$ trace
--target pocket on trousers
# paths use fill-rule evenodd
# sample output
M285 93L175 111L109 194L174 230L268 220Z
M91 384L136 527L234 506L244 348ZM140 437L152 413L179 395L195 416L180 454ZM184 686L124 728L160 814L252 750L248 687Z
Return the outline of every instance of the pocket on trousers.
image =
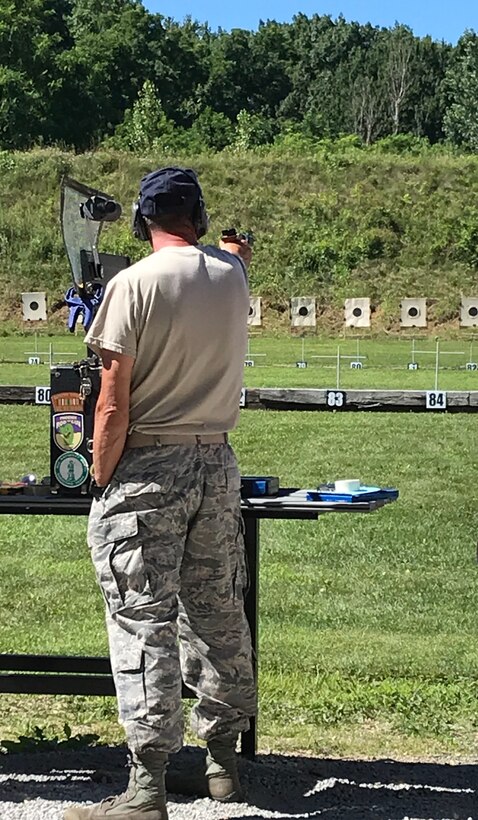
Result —
M119 717L121 721L135 720L147 716L147 706L145 684L145 656L142 645L133 634L124 633L121 638L117 637L111 647L111 659L114 675L118 704Z
M90 517L88 529L88 541L91 548L96 549L100 548L106 544L133 537L137 534L138 530L137 516L136 512L119 512L111 515L102 515L96 518Z
M148 510L157 506L158 502L162 504L162 497L171 492L174 482L174 476L170 471L156 481L152 481L147 483L139 481L127 481L122 484L122 491L126 502L133 500L136 511Z
M96 575L110 612L114 613L123 607L139 603L145 594L149 597L149 583L144 566L141 541L138 535L138 518L136 512L127 512L101 517L96 520L91 520L88 531L88 539Z
M238 597L244 598L248 591L250 584L249 568L245 549L244 534L245 529L243 520L241 515L236 540L236 568L234 580L234 597L236 601Z
M228 465L226 469L226 487L229 492L239 493L241 488L241 478L239 470L236 465Z

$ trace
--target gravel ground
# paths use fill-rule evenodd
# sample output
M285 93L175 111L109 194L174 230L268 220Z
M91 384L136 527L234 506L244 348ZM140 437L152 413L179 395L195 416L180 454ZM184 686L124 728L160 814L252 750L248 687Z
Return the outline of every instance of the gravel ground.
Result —
M389 760L367 761L340 760L260 754L254 762L241 761L241 775L246 791L247 803L220 805L204 797L204 783L200 774L204 755L196 748L185 748L171 763L168 781L170 793L168 807L171 820L212 820L276 818L283 820L299 820L303 818L324 818L328 820L474 820L478 820L478 763L451 765L443 763L403 763ZM97 748L74 752L70 750L32 754L13 754L0 756L0 820L61 820L63 809L72 803L95 802L124 788L127 778L125 749ZM178 794L177 790L190 792L190 796Z

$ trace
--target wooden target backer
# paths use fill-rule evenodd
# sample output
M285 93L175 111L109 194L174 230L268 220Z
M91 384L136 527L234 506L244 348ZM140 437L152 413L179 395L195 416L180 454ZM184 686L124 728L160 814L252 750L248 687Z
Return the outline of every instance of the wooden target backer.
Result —
M291 317L291 327L316 327L316 301L314 297L296 297L291 299L290 303Z
M47 321L46 292L29 292L27 293L22 293L22 312L24 321Z
M473 327L478 326L478 297L473 297L465 298L463 297L461 301L461 306L460 327Z
M402 327L427 327L427 309L426 298L406 298L401 301L401 307L400 322Z
M248 326L262 326L262 307L261 305L262 301L261 297L257 296L250 296L250 301L248 321Z
M370 327L370 317L371 313L370 308L370 298L350 298L345 300L344 307L344 313L345 325L348 327L362 327L360 328Z

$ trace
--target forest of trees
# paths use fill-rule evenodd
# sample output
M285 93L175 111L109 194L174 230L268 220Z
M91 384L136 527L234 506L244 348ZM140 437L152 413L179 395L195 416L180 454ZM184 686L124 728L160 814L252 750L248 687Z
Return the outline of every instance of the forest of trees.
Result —
M384 138L407 134L410 139L423 138L433 144L445 141L464 150L478 150L478 35L466 30L455 47L432 39L415 37L410 29L400 24L388 29L348 22L342 17L296 15L291 23L263 22L256 31L237 29L225 33L190 19L181 22L148 12L139 0L0 0L0 149L7 150L54 144L82 151L108 141L114 147L137 150L155 146L181 150L220 150L233 143L245 148L299 138L315 140L354 134L365 146Z

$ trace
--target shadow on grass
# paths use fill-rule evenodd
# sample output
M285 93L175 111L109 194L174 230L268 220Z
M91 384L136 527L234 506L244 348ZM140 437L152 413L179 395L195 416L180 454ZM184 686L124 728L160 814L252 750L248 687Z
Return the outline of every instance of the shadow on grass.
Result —
M271 812L284 820L296 820L301 816L331 820L401 820L408 818L423 820L478 820L478 799L477 794L478 764L406 763L389 760L360 761L259 754L254 762L240 760L241 777L245 786L248 808L240 805L228 806L227 817L243 820L259 820ZM7 755L0 757L0 817L2 802L18 803L39 798L51 801L95 801L122 790L127 782L126 752L124 748L98 748L84 750ZM168 775L168 785L173 816L179 820L184 809L184 819L190 817L191 803L206 796L203 774L204 751L193 747L187 747L172 759ZM220 817L215 808L210 803L211 817Z

